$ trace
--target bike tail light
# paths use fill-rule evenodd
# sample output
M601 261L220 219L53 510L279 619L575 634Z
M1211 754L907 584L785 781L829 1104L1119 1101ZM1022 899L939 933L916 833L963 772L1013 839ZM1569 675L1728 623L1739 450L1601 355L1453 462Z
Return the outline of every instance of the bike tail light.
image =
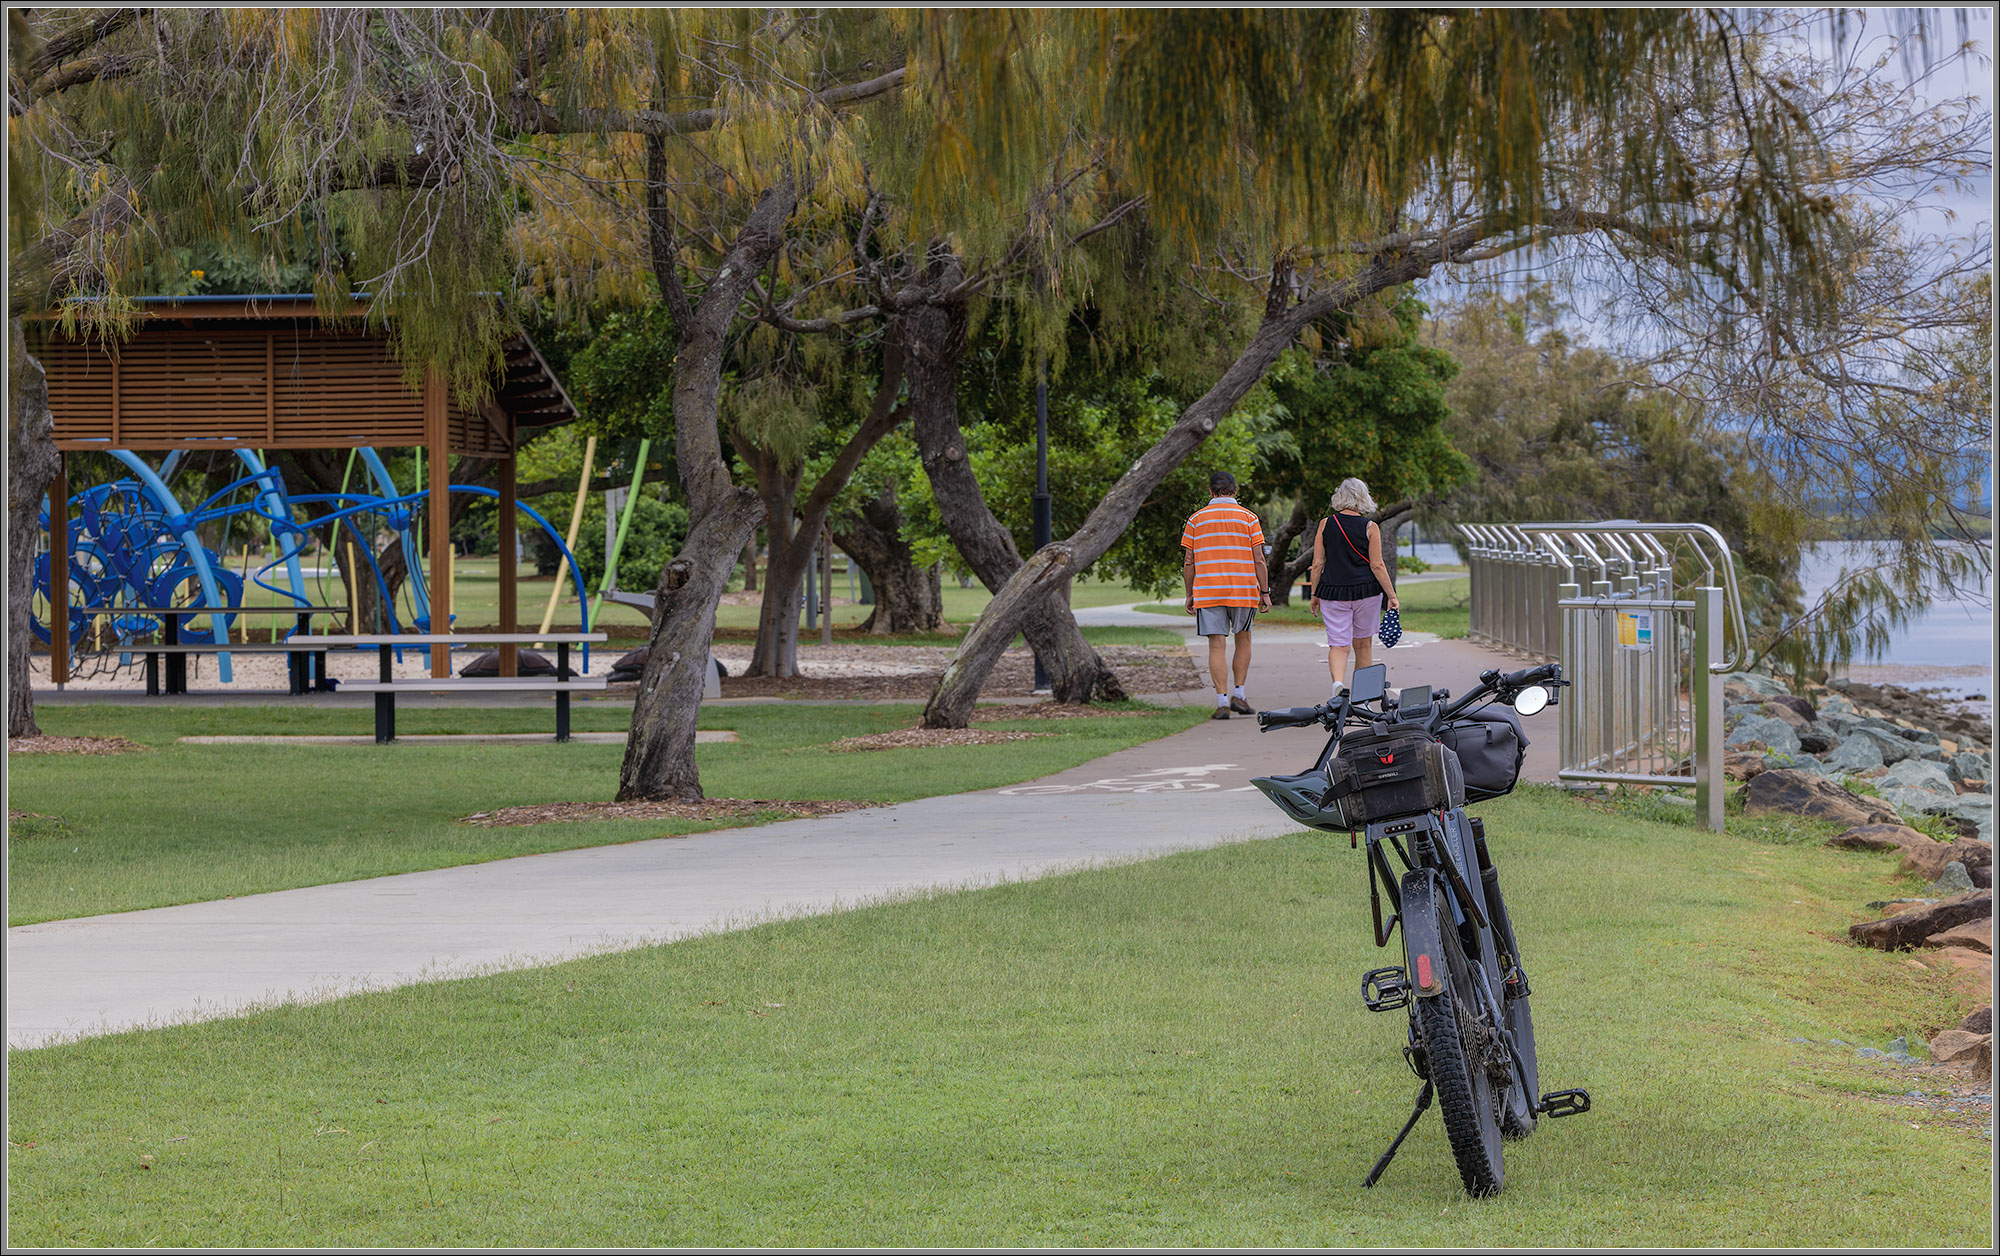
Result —
M1427 990L1435 987L1431 958L1428 954L1420 953L1416 960L1418 983L1420 987Z

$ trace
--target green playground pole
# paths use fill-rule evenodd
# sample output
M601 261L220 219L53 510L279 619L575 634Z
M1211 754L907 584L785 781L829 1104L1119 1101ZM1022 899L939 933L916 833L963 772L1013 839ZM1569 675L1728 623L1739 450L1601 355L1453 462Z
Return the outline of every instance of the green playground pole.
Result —
M644 476L650 445L650 438L642 438L627 498L601 587L592 603L587 624L595 624L606 593L615 586L618 561L632 521Z

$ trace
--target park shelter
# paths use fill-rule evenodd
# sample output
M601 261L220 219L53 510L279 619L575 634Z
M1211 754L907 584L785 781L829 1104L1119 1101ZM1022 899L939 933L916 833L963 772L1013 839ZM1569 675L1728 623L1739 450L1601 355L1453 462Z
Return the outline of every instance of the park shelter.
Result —
M499 459L499 510L503 536L516 521L516 450L525 430L570 422L577 414L564 389L527 335L518 332L503 344L504 369L489 398L471 410L454 400L441 372L434 369L413 389L383 330L367 326L368 302L358 295L330 313L305 294L141 299L133 332L123 339L83 339L64 336L53 319L42 319L33 346L45 370L58 452L123 449L134 452L217 449L337 449L422 446L426 452L429 561L434 585L432 624L447 633L450 621L448 494L449 454ZM68 571L68 476L64 466L52 485L51 572ZM58 682L69 678L69 618L64 608L51 608L52 672ZM514 566L500 563L500 630L516 631L518 590ZM448 647L432 652L433 675L449 674ZM516 647L502 647L502 674L513 675ZM67 600L67 580L52 579L51 586Z

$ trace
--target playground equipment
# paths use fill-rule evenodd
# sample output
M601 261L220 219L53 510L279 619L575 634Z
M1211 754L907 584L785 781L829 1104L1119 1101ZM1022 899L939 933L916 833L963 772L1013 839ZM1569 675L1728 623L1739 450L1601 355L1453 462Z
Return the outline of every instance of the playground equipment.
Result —
M333 523L374 534L386 529L403 555L405 576L393 592L372 541L354 546L375 586L384 621L375 628L391 633L431 631L431 602L416 528L431 491L400 492L377 450L363 446L356 451L377 491L291 495L280 472L252 449L233 450L248 473L185 510L170 484L183 459L177 450L157 470L129 451L106 451L133 476L77 493L68 500L70 638L82 642L95 630L101 648L129 657L128 645L153 637L162 627L157 613L117 613L119 608L241 607L247 586L265 590L283 605L312 606L302 560L311 546L313 531ZM200 541L200 530L220 522L223 551L232 525L245 515L265 523L277 554L254 571L231 572L221 553ZM45 644L52 640L49 610L56 603L51 581L50 510L40 513L44 539L36 564L31 630ZM236 615L214 612L180 628L182 643L227 646ZM587 617L586 589L561 535L537 511L519 507L554 539L564 558ZM498 497L492 489L453 484L449 492ZM218 679L232 680L228 652L219 650Z
M450 494L473 493L496 498L503 539L530 520L547 530L548 522L516 502L517 449L532 432L575 421L577 409L530 338L519 330L502 339L489 388L478 398L452 388L441 364L414 378L395 351L386 313L364 293L336 300L295 293L140 298L120 336L105 338L72 334L54 314L27 319L28 343L45 370L57 452L37 620L49 639L51 681L60 686L71 677L72 641L130 638L160 616L115 607L198 605L217 613L189 616L190 643L227 648L232 607L271 600L290 607L314 597L303 562L312 530L321 529L341 565L388 594L378 556L397 552L406 577L393 602L382 596L385 621L360 627L429 629L431 674L441 678L451 672ZM267 462L273 450L350 450L348 478L335 494L292 495ZM228 451L244 472L223 490L188 508L172 488L189 451ZM118 482L71 496L68 458L77 453L108 455L122 467ZM225 568L233 528L253 526L276 545L260 567ZM517 569L501 563L497 626L507 634L518 624ZM449 483L452 458L490 460L498 490ZM377 450L421 450L416 481L395 485ZM500 646L500 675L514 675L517 646Z

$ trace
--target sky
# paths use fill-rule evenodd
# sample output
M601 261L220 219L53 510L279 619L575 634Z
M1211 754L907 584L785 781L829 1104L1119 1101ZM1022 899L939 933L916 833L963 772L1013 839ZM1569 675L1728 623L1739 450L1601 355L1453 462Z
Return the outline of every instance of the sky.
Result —
M1994 100L1994 14L1989 8L1958 10L1924 10L1930 35L1926 49L1889 57L1881 72L1892 81L1910 87L1920 101L1931 105L1969 93L1989 112L1987 151L1990 168L1992 145L1990 113ZM1907 224L1913 232L1937 237L1944 248L1969 249L1980 232L1989 243L1994 219L1991 174L1971 186L1928 193L1920 200ZM1420 295L1434 308L1454 302L1473 283L1515 285L1535 276L1541 269L1537 263L1517 261L1488 268L1445 269L1419 284ZM1913 13L1912 9L1861 11L1846 31L1843 61L1857 67L1869 66L1890 47L1890 16ZM1607 348L1626 348L1622 335L1604 319L1593 316L1590 282L1584 275L1571 297L1578 311L1567 327L1575 338ZM1832 25L1823 21L1811 25L1810 46L1823 57L1837 49ZM1960 41L1971 44L1969 52L1960 54Z

